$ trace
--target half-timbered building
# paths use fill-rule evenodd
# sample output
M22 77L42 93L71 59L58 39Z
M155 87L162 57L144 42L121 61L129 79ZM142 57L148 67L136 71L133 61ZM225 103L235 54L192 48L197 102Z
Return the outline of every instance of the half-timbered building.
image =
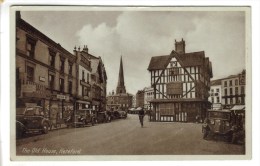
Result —
M153 121L172 121L191 122L195 121L199 119L204 119L206 111L209 106L208 97L209 97L210 79L213 77L211 63L207 57L205 57L205 51L186 53L185 50L185 41L183 40L179 42L175 42L175 52L174 50L168 55L152 57L148 69L151 76L151 85L154 90L154 99L149 102L152 106L153 110L151 115Z

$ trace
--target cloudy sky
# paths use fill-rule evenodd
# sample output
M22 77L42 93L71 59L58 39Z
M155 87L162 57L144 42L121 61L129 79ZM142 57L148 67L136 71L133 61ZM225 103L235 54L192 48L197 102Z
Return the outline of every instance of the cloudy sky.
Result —
M130 93L134 94L139 90L150 85L150 76L147 70L151 56L168 55L174 48L174 42L176 38L177 42L183 38L186 42L186 52L201 51L205 51L206 56L209 57L213 65L213 79L221 78L233 74L237 74L245 68L245 13L237 11L178 11L82 11L78 12L72 11L68 12L54 11L56 12L25 11L21 12L22 18L69 51L72 53L74 47L79 46L88 45L89 52L96 56L101 56L104 61L108 77L108 93L116 88L118 78L120 55L123 59L124 70L126 90Z

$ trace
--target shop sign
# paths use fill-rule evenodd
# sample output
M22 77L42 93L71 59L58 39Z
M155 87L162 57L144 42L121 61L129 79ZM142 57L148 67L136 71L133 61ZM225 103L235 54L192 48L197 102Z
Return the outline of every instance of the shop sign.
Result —
M30 84L23 84L22 87L22 92L26 92L31 93L36 91L36 85Z
M81 80L80 81L81 85L88 87L90 87L90 84Z
M46 78L45 80L45 77L43 77L39 76L39 80L42 82L45 82Z
M64 95L57 94L57 99L66 99L66 96Z

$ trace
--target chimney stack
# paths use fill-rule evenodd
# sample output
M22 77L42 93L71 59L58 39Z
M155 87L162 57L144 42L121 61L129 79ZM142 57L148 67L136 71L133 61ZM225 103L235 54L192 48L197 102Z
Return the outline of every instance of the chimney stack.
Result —
M182 37L182 40L178 42L178 41L175 40L175 51L180 54L185 54L185 42Z

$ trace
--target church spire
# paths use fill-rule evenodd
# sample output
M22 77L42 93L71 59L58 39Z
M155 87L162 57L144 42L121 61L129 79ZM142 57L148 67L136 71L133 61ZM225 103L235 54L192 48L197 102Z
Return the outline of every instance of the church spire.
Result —
M117 94L124 93L126 93L126 91L124 83L124 75L123 68L122 55L121 58L120 63L119 74L118 83L116 91Z

